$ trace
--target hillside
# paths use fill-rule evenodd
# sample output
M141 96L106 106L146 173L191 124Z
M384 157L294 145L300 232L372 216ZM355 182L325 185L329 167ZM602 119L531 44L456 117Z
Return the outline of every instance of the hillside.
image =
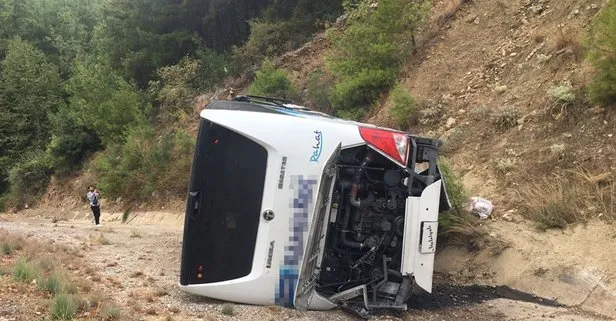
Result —
M564 303L616 317L616 272L613 247L616 238L613 176L616 147L613 134L614 110L594 106L585 99L584 89L590 78L591 68L583 58L583 39L588 25L604 5L601 1L499 1L478 0L461 4L466 1L436 1L430 21L419 38L418 53L405 64L401 83L416 97L419 122L407 129L418 134L440 137L445 143L444 154L459 174L470 194L493 200L497 210L490 221L482 223L489 236L484 249L468 253L464 247L450 246L442 252L438 263L440 271L456 282L502 284L548 297L558 298ZM325 37L318 36L315 40L296 51L283 55L277 62L278 66L291 72L291 79L302 89L310 72L323 66L329 43ZM542 232L524 212L552 200L571 208L579 222L565 228ZM379 125L396 127L386 111L392 104L385 94L366 120ZM547 92L559 86L567 88L577 96L571 103L561 103ZM248 82L228 82L229 87L246 93Z
M440 252L437 268L445 278L457 283L506 285L546 297L559 299L563 303L606 316L616 317L616 261L615 242L616 196L614 179L616 151L613 123L616 119L616 110L592 105L585 96L584 88L590 81L592 70L583 57L583 38L589 24L607 1L572 0L460 1L435 1L428 24L417 37L417 53L405 63L400 82L416 99L415 123L407 129L414 133L438 137L445 142L443 153L462 180L469 194L490 199L497 207L492 219L484 222L475 221L469 235L478 224L486 232L485 241L469 250L465 244L451 244ZM324 66L326 54L331 45L325 35L318 35L309 43L274 60L277 66L290 72L291 78L298 88L303 89L311 72ZM63 207L66 212L81 212L79 192L91 173L68 182L52 184L43 202L43 207ZM227 80L224 88L197 97L191 117L183 123L194 134L198 112L211 99L226 99L232 91L246 94L252 75ZM367 114L365 121L385 126L397 126L388 113L392 103L386 92ZM161 209L182 212L183 200L171 197L137 204L136 209ZM559 89L576 97L564 101L554 92ZM546 217L533 218L531 211L546 211ZM122 201L118 203L111 211L124 211Z

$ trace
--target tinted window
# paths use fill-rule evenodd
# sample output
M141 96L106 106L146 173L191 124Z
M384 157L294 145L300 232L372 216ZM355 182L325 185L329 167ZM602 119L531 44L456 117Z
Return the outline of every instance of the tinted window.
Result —
M251 140L233 131L203 119L200 127L191 176L190 192L187 203L182 260L181 285L215 282L239 278L248 275L251 270L260 215L267 161L267 152L263 147Z

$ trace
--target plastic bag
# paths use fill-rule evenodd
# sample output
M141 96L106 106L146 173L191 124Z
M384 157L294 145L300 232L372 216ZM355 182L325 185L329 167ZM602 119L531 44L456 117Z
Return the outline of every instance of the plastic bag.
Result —
M483 198L477 197L471 197L469 205L469 211L475 215L479 216L480 219L484 220L489 218L494 209L494 205L488 200Z

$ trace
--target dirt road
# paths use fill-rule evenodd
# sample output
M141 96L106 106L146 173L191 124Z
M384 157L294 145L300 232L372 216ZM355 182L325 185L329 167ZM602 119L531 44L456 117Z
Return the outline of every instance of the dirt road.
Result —
M230 316L221 312L224 303L183 293L177 289L179 274L181 243L181 224L166 221L145 223L137 219L126 224L106 219L103 227L94 228L91 222L81 219L55 222L44 218L27 218L5 215L0 217L0 228L10 233L33 238L43 243L60 244L71 247L91 265L101 277L100 283L106 295L112 296L124 311L124 318L132 320L338 320L357 320L354 316L338 310L322 312L305 312L275 307L261 307L242 305L233 305L234 315ZM502 289L486 287L469 287L439 284L432 295L421 295L410 301L410 311L377 316L376 320L551 320L609 320L604 317L598 316L570 307L555 307L549 302L538 304L537 299ZM0 310L0 320L12 320L10 313ZM4 304L0 298L0 306Z

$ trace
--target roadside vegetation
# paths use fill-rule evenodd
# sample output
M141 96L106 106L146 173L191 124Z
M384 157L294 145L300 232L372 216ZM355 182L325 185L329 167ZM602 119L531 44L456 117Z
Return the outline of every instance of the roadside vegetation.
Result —
M588 48L588 59L595 68L595 74L588 88L590 96L593 102L597 104L616 107L616 39L613 34L616 34L616 2L610 0L603 9L597 19L593 21L587 35L586 44Z
M479 220L468 211L467 207L469 203L469 195L462 182L460 177L453 169L450 163L445 158L441 157L438 161L439 168L445 184L449 198L451 207L448 211L439 215L439 234L441 238L447 244L456 244L465 246L470 250L477 250L482 249L485 245L487 232L480 224Z
M526 185L518 191L523 215L536 223L539 229L544 230L555 228L563 229L571 224L585 222L597 218L612 222L616 221L616 187L609 173L602 174L594 176L582 168L568 172L564 175L541 179Z
M58 320L70 320L94 318L101 318L105 320L119 320L122 313L111 301L102 297L94 288L94 284L88 279L83 277L79 267L83 265L70 249L57 246L52 246L25 239L0 230L0 246L3 250L1 254L0 267L0 277L3 283L10 282L9 286L29 297L24 303L38 306L30 311L31 315L21 317L28 318L33 318L36 312L46 311L48 317L45 319ZM100 310L102 303L115 309L111 314L105 309ZM83 273L93 274L85 266Z

